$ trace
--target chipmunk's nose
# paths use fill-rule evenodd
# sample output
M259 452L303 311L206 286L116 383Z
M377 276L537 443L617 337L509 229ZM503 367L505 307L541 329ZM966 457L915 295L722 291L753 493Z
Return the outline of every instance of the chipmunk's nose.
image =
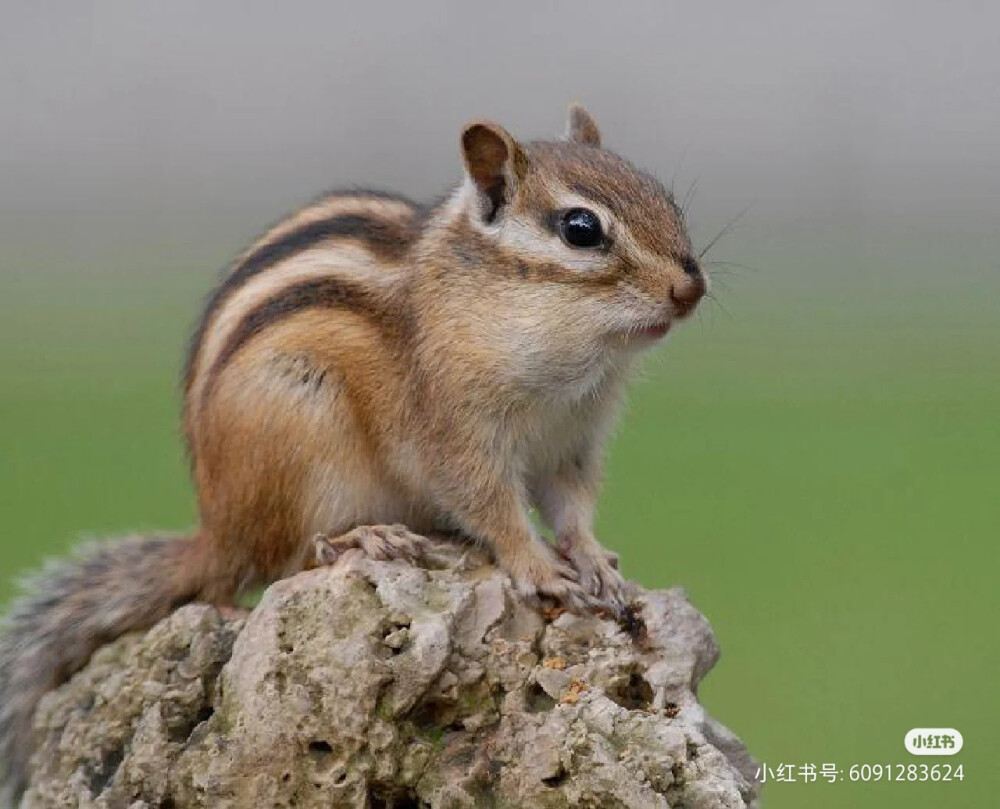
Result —
M694 257L688 256L677 261L683 272L683 276L676 276L671 286L670 297L677 315L682 317L690 313L707 291L707 280L703 274L697 261Z

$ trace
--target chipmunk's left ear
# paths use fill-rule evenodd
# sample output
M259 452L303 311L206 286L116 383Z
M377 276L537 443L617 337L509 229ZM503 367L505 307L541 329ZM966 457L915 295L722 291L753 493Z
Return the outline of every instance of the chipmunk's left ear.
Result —
M565 139L571 142L600 147L601 143L600 131L594 119L580 103L573 102L569 106Z
M517 193L524 170L525 156L514 138L504 129L495 123L479 120L467 124L462 133L462 154L466 173L476 190L482 219L491 224L510 204Z

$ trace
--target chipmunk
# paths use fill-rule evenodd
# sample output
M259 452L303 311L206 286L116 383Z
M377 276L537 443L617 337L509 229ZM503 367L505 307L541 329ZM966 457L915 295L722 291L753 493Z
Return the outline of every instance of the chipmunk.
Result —
M602 147L598 127L584 108L572 104L563 140L520 143L494 122L472 121L460 134L465 179L441 203L424 209L397 195L362 191L329 194L276 225L239 257L211 296L191 344L184 377L184 426L198 498L200 527L188 536L135 538L94 548L40 576L9 617L0 648L0 748L8 801L25 787L33 710L41 695L83 665L97 646L125 632L150 626L186 601L230 604L242 590L339 557L349 547L379 558L417 557L429 532L453 531L484 544L524 594L556 598L573 608L623 608L623 582L612 556L596 541L592 526L604 444L636 356L694 310L708 283L691 246L681 211L660 183ZM541 538L529 515L533 506L554 532L555 547Z

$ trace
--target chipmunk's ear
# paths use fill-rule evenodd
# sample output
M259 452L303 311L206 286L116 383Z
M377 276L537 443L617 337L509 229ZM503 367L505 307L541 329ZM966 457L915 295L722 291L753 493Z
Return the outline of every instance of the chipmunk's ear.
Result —
M475 121L466 125L461 136L463 159L466 172L477 192L482 215L485 222L492 222L511 201L516 193L523 170L525 158L519 146L509 133L498 125L487 121Z
M600 131L594 119L580 103L573 102L569 106L565 139L571 142L600 147L601 143Z

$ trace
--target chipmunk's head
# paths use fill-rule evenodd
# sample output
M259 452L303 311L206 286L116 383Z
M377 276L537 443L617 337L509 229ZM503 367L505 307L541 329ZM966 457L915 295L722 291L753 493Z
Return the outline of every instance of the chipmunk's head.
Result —
M478 121L466 125L461 139L466 180L456 200L473 235L480 266L516 281L525 306L521 319L536 335L547 326L531 322L530 309L546 317L550 339L557 330L561 338L592 349L597 344L626 349L647 346L667 332L673 322L690 315L707 290L707 281L689 240L682 212L662 184L617 155L602 148L597 124L581 106L571 105L565 137L559 141L520 143L495 123Z

